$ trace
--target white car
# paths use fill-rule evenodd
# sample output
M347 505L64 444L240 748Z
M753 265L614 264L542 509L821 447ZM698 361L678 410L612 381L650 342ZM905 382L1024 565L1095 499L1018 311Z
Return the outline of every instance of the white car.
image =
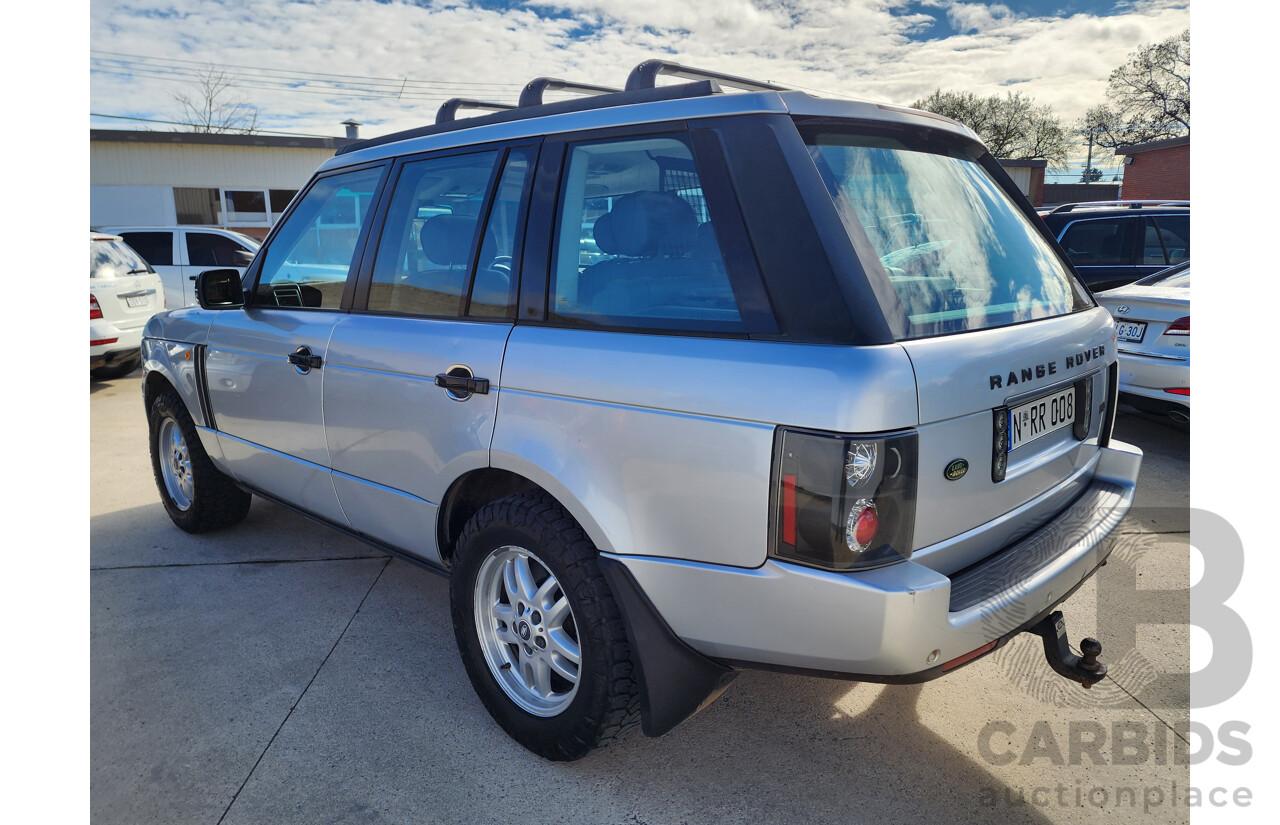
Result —
M1142 410L1168 416L1182 423L1188 423L1190 411L1190 275L1189 261L1168 268L1128 285L1097 294L1096 298L1112 315L1116 322L1119 369L1120 400Z
M259 249L260 241L232 230L199 226L111 226L100 228L102 232L118 235L149 263L162 278L168 308L178 308L196 304L194 289L196 276L201 272L217 268L236 268L243 276L245 268Z
M139 366L143 327L154 314L165 309L164 289L159 275L131 248L119 236L90 232L90 369L97 378L115 378L127 375Z

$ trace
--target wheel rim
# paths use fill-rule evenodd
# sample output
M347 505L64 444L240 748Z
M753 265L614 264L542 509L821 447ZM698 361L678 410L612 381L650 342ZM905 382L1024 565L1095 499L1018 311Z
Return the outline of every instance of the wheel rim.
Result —
M190 453L184 437L176 421L171 418L166 418L161 425L157 437L157 445L162 477L169 497L174 505L183 512L189 509L193 500L194 490L194 482L191 471Z
M578 629L566 594L548 567L534 554L526 549L509 545L498 548L484 560L477 575L474 593L475 625L488 667L503 691L522 709L536 716L548 717L560 714L575 697L579 682L581 656Z

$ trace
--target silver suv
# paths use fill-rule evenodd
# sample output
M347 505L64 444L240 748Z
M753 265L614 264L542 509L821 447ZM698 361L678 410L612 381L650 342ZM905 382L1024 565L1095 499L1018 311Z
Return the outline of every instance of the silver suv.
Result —
M452 100L434 125L352 145L324 164L273 231L241 280L235 269L202 273L197 306L164 313L146 327L144 388L155 476L167 511L178 526L193 533L236 524L259 494L449 577L456 641L472 683L492 716L521 744L550 759L576 759L639 724L659 736L719 695L739 668L770 668L866 681L915 682L940 677L1027 630L1042 635L1050 667L1088 687L1106 674L1093 639L1072 654L1057 607L1106 559L1107 537L1131 505L1142 453L1111 438L1117 384L1115 332L1025 198L971 131L943 117L891 106L833 100L651 60L634 70L625 89L543 104L541 92L573 85L541 78L528 86L519 106L459 121ZM658 86L660 73L692 82Z

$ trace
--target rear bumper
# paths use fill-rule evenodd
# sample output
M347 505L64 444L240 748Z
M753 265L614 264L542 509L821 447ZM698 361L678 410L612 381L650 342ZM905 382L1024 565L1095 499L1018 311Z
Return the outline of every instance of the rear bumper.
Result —
M90 368L110 365L125 358L138 355L140 351L143 329L142 325L132 329L120 329L103 320L90 321L90 341L111 341L107 343L90 346Z
M1170 358L1128 352L1121 350L1119 354L1119 389L1122 394L1162 401L1189 407L1190 397L1164 392L1170 388L1190 388L1190 359Z
M1137 448L1115 441L1100 451L1092 482L1074 502L1030 535L950 577L911 561L859 573L827 572L771 560L754 570L647 557L609 555L626 569L676 636L702 655L737 665L812 671L834 676L885 681L922 681L942 674L942 665L1022 629L1063 601L1104 561L1112 546L1106 539L1131 508L1142 454Z

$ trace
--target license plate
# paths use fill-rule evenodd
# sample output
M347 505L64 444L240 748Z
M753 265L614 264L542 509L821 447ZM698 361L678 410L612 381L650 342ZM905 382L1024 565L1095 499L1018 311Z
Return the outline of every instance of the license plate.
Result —
M1116 327L1117 338L1119 341L1134 342L1141 342L1145 333L1146 322L1117 322Z
M1032 441L1073 424L1076 416L1076 394L1074 385L1047 396L1014 407L1009 410L1008 443L1008 451L1012 451Z
M141 295L139 296L129 296L125 299L128 307L142 307L147 306L150 302L149 296L145 295Z

